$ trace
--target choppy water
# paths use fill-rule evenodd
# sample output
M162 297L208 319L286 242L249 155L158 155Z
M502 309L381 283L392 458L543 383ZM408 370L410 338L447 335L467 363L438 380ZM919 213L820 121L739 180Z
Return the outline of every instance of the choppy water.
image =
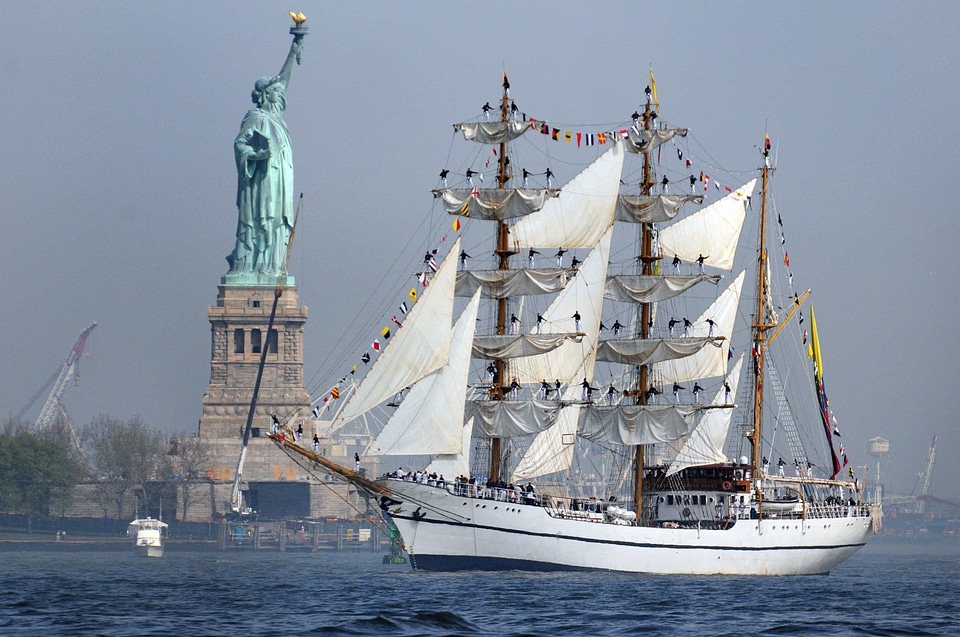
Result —
M960 538L907 542L880 538L826 576L762 578L744 577L647 576L606 573L415 573L407 565L383 565L379 553L178 553L173 545L160 560L137 558L129 552L0 552L0 635L685 635L960 635Z

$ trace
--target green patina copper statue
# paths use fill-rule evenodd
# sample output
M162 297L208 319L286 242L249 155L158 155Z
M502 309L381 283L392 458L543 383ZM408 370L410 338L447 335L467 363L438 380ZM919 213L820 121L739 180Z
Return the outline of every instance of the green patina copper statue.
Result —
M227 258L230 267L224 282L230 284L273 284L284 267L285 255L295 215L292 150L287 127L282 116L286 106L285 94L295 60L299 64L306 29L302 14L292 14L297 25L289 30L294 36L288 55L279 73L274 77L262 77L256 81L251 97L256 107L246 113L234 144L235 157L238 174L237 198L238 218L235 249Z

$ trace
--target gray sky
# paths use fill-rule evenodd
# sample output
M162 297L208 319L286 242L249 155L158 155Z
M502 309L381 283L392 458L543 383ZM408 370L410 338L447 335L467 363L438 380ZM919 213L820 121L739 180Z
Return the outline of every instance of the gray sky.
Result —
M960 103L955 81L960 62L960 5L954 2L786 3L487 2L483 3L322 2L100 3L11 2L0 4L0 77L5 85L0 248L3 307L0 328L0 413L15 414L57 367L81 330L96 320L78 386L68 388L64 403L77 424L104 412L124 418L136 415L167 431L195 431L209 374L210 334L206 314L234 243L236 172L231 148L256 78L277 73L290 44L288 8L305 12L309 29L301 66L294 69L285 117L293 138L297 189L306 197L291 268L310 316L305 337L307 389L324 388L347 368L336 354L357 355L342 333L364 311L368 296L405 248L415 260L431 237L416 234L450 147L450 124L475 117L480 104L498 97L501 69L509 71L513 96L525 110L559 123L621 122L641 103L651 63L665 118L692 128L697 140L723 165L752 169L765 127L778 148L777 207L785 214L793 271L814 289L831 403L843 423L844 440L855 464L866 462L865 440L880 435L892 441L887 487L909 492L934 434L940 435L934 493L960 498L960 437L954 413L960 307L952 283L960 269L957 245L960 220L955 190Z

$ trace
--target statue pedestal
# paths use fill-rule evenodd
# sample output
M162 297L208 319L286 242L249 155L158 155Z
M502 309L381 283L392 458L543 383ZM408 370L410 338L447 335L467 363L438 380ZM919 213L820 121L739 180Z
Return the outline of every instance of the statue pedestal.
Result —
M268 326L275 293L276 275L267 285L218 285L217 305L207 308L212 337L210 383L202 399L202 413L198 434L205 438L242 438L255 383L262 350L268 349L253 426L265 432L269 430L271 414L276 414L282 419L297 412L309 420L310 414L310 397L303 387L303 332L307 317L307 308L299 304L296 287L286 287L279 301L272 331L268 335Z
M274 274L234 273L229 273L221 277L221 286L234 287L268 287L274 290L278 282L278 276ZM285 289L294 287L295 281L293 275L287 275L285 279Z

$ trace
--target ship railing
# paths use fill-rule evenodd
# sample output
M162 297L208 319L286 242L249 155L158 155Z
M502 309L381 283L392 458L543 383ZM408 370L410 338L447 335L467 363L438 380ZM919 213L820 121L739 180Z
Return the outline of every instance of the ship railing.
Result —
M540 506L542 502L541 494L520 488L514 488L494 487L481 483L446 482L442 487L454 496L491 500L510 503Z
M832 519L839 518L868 517L872 514L868 505L852 503L812 503L807 506L807 518L828 518Z

